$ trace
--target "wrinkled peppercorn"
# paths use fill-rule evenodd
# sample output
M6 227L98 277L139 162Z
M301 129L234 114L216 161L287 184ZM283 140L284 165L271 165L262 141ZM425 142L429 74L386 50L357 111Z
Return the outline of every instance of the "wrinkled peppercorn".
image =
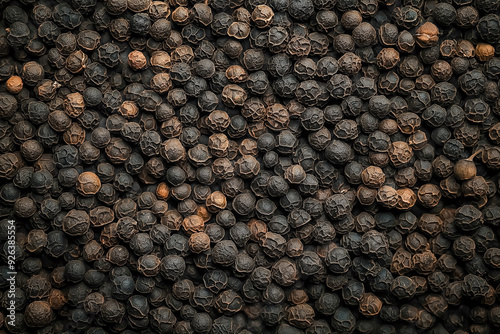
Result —
M498 1L366 0L239 0L206 2L134 0L50 2L5 1L1 21L6 31L0 38L0 235L5 255L15 254L16 285L14 300L4 293L0 305L6 310L15 301L16 320L0 314L6 332L119 332L223 334L230 333L426 333L493 333L500 324L496 295L500 264L498 241L500 145L499 62L500 17ZM10 242L10 221L14 219L16 242Z

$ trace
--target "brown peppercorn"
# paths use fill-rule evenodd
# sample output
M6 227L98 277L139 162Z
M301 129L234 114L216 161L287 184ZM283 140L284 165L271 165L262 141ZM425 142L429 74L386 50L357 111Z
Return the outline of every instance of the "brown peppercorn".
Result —
M26 248L28 251L33 253L41 251L44 248L47 243L47 235L43 230L37 229L33 229L28 233L26 243Z
M127 3L127 8L134 12L143 12L147 11L150 7L152 3L152 1L150 0L128 0Z
M446 198L450 198L452 199L457 198L460 194L460 185L457 181L455 177L451 176L441 181L440 182L440 188L442 192L442 195L446 197Z
M6 81L6 85L7 91L13 94L16 94L20 92L23 88L23 82L21 77L17 76L12 76Z
M95 173L91 172L85 172L80 174L77 180L77 184L76 185L78 193L84 196L90 196L94 195L98 192L101 187L101 182L99 178Z
M83 51L79 50L70 54L66 59L65 69L74 74L81 72L86 66L88 61L88 57Z
M52 112L51 112L48 117L48 123L50 127L54 130L58 132L63 132L65 131L71 126L72 122L71 118L63 111L61 110L56 110Z
M396 49L392 48L385 48L381 50L377 56L377 66L386 70L394 68L399 62L400 61L400 57L399 53Z
M196 215L191 215L185 218L184 218L182 222L182 226L186 232L190 235L195 233L198 232L203 232L205 225L202 218Z
M454 166L454 174L456 179L460 181L466 180L470 180L476 176L477 170L476 166L473 160L475 156L483 152L482 150L479 150L476 152L468 158L457 161L455 165Z
M367 47L371 45L376 41L377 37L377 33L374 27L370 23L366 22L362 22L352 30L352 36L354 40L356 45L360 47Z
M171 58L173 62L184 62L190 64L194 58L194 53L192 49L189 45L182 44L180 43L171 53ZM171 36L173 35L172 33Z
M248 124L247 127L248 132L252 138L258 139L259 137L267 131L267 128L264 122L262 121L260 122L253 122Z
M291 257L298 257L302 255L304 246L302 242L299 238L290 238L286 243L286 254Z
M466 159L462 160L460 160L455 164L454 169L454 173L455 177L459 180L467 180L471 179L476 176L477 170L477 169L474 162Z
M139 113L139 108L135 102L131 101L124 101L120 106L118 110L118 113L122 116L127 119L131 119L137 117Z
M303 182L306 178L307 174L306 173L301 165L292 165L286 169L284 176L285 179L292 184L299 184Z
M251 28L249 24L245 22L233 22L229 27L227 31L228 36L233 37L236 39L241 40L246 39L249 35L251 31Z
M457 10L457 12L455 22L460 28L470 28L476 26L478 22L479 18L479 14L478 10L474 7L469 5L468 7L466 4L471 4L470 2L466 1L465 3L464 1L464 6L460 6Z
M98 227L104 226L112 222L113 222L114 218L115 218L114 211L110 208L102 206L99 206L91 210L89 214L92 225Z
M128 65L134 70L140 70L144 69L147 65L147 60L145 56L141 51L135 51L137 50L130 52L128 56Z
M161 224L166 225L170 230L174 231L178 231L182 225L183 216L176 210L168 210L161 218Z
M462 194L466 197L480 198L488 195L489 191L489 186L484 177L480 176L475 176L469 180L465 180L462 184L461 189L462 187Z
M37 141L33 139L25 141L21 144L20 148L20 152L23 158L28 161L31 162L38 161L36 160L40 159L43 153L43 148L41 144Z
M179 139L175 138L171 138L162 143L160 147L160 155L169 163L176 162L180 161L184 159L186 155L186 150Z
M156 51L152 53L150 60L151 67L154 73L162 73L167 71L171 68L172 64L170 55L165 51Z
M239 152L243 155L248 155L257 156L257 155L259 151L257 141L253 140L255 139L245 138L241 143L238 148Z
M344 53L353 52L355 49L355 43L351 35L345 34L339 34L333 38L333 46L334 50L340 53Z
M264 28L268 26L272 21L274 16L274 12L273 11L269 6L265 5L260 5L256 6L252 13L251 17L253 21L258 28Z
M355 28L360 24L362 23L363 19L363 18L360 12L356 10L349 10L342 15L341 19L341 23L344 28L348 30L351 30Z
M417 131L410 135L408 139L408 142L411 148L415 150L421 150L426 146L427 142L427 138L426 133L420 130L417 130Z
M229 84L224 87L222 93L222 100L226 105L230 107L243 106L247 98L247 94L243 88L235 84Z
M234 168L235 166L235 172L241 177L245 179L251 178L256 176L259 173L260 169L260 164L255 157L248 155L244 155L238 159L235 163Z
M76 92L77 93L72 93L67 95L64 100L64 109L65 111L70 117L75 118L81 115L85 109L85 103L83 97L80 93Z
M158 73L153 78L152 77L150 82L152 89L156 92L160 94L166 94L172 87L172 82L169 74L167 73Z
M397 118L397 123L400 130L403 134L407 134L408 135L413 133L419 129L421 125L421 119L417 114L410 112L406 112L399 114Z
M458 40L457 47L457 56L460 57L469 58L473 58L475 55L475 49L473 45L470 41L461 39L463 40Z
M447 81L452 78L453 72L451 65L446 61L442 60L438 60L432 64L430 73L434 80L439 81L437 82Z
M225 73L227 78L230 82L237 83L245 82L248 78L248 74L247 72L242 66L238 65L232 65L227 68L227 69Z
M398 126L397 122L393 119L384 119L380 121L379 126L379 130L388 135L392 135L398 132Z
M437 186L433 184L424 184L419 188L418 193L418 198L423 207L430 208L435 207L439 202L441 198L441 192L438 186Z
M396 273L399 275L403 275L411 271L413 266L411 253L409 251L405 250L406 249L402 247L398 249L397 249L392 259L391 266L391 272Z
M431 75L427 74L422 74L424 75L419 76L415 81L416 88L419 90L430 91L435 85L436 84L434 80Z
M282 104L276 103L271 104L266 110L267 114L265 123L271 130L278 131L284 130L288 127L290 120L288 111Z
M229 127L231 120L229 116L226 111L217 110L213 110L206 118L204 118L206 126L212 131L215 132L223 132Z
M172 195L175 199L179 201L183 201L187 199L191 196L192 189L191 187L188 183L184 183L180 185L172 188ZM195 210L194 204L190 199L189 203L193 203L187 206L189 206L189 210L190 212Z
M228 158L224 157L225 158L219 158L214 160L212 166L212 170L216 177L217 177L222 180L232 179L230 178L234 177L234 175L235 171L233 163Z
M83 302L83 308L87 313L92 314L96 314L100 312L101 308L105 301L104 297L101 293L97 292L92 292L86 296Z
M419 229L427 235L432 236L430 237L435 237L441 232L443 224L443 221L437 215L426 213L424 213L420 218L418 224Z
M288 300L294 304L296 305L300 305L308 302L309 300L309 298L305 290L301 289L293 289L288 296Z
M229 145L229 141L226 135L222 133L215 133L209 137L208 145L207 145L210 150L210 151L214 156L219 157L223 157L227 156L228 152Z
M197 215L202 218L202 219L205 223L209 221L211 219L212 215L212 213L208 211L207 207L204 205L198 205L196 210L195 213Z
M422 274L428 274L432 272L435 268L437 264L437 260L434 254L430 251L425 251L421 253L418 253L412 256L413 266L413 268L417 273Z
M190 23L194 20L194 10L184 6L180 6L175 9L171 14L172 21L174 21L177 25L182 26L184 26Z
M349 76L357 74L362 68L362 59L352 52L347 52L338 59L339 71L340 72Z
M206 206L209 211L215 213L226 208L227 204L227 200L225 195L222 192L218 191L214 191L216 192L212 192L206 200Z
M394 176L394 179L398 187L412 187L416 184L417 180L415 170L413 167L406 167L408 168L399 169Z
M385 181L385 174L381 168L376 166L369 166L363 170L361 174L361 177L364 184L369 187L374 188L379 188Z
M399 141L391 143L389 147L388 154L391 161L395 167L400 167L408 163L412 159L413 155L413 151L409 145L406 142Z
M81 126L76 123L72 123L68 130L66 130L63 134L63 139L65 143L69 145L80 146L85 140L85 131Z
M83 258L88 262L96 261L104 255L104 250L100 243L96 240L92 240L86 244L83 249ZM95 225L93 224L93 226L97 226Z
M232 15L235 20L240 22L244 22L250 24L251 19L251 15L249 11L244 7L238 7L233 11Z
M492 45L485 43L478 43L476 46L475 50L476 56L479 60L485 62L489 60L494 57L495 53L495 49Z
M255 219L251 219L247 224L247 226L250 232L250 239L255 242L258 242L262 236L263 236L268 232L268 228L266 223L261 220Z
M371 293L364 293L359 303L359 307L360 313L364 315L365 316L373 316L377 315L380 311L382 307L382 302L375 294Z
M52 309L57 310L62 308L67 302L67 298L66 294L62 291L58 289L52 289L49 293L49 297L48 295L47 300Z
M382 24L378 29L378 34L380 43L384 46L395 46L396 44L399 33L399 30L397 26L391 23L386 23Z
M397 193L397 203L395 207L400 210L408 210L412 208L415 204L417 199L417 197L413 190L409 188L401 188L396 191Z
M437 44L439 39L439 30L436 25L430 22L426 22L417 29L415 33L416 41L419 46L423 48L428 48L433 46Z
M191 252L196 253L200 253L206 251L210 249L210 239L208 235L206 233L202 232L197 232L192 234L189 238L188 242Z
M163 182L159 184L158 185L156 189L156 194L157 198L162 200L167 199L170 197L170 189L166 183L164 182Z
M391 161L388 154L383 152L369 152L369 162L372 164L381 168L383 168L389 165L390 161Z

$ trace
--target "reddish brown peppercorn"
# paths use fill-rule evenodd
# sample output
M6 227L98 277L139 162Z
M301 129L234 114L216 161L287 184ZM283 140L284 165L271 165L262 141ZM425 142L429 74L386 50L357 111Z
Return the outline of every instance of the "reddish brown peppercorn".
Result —
M408 210L412 208L415 204L417 199L417 197L413 190L409 188L401 188L397 190L397 201L396 208L402 210Z
M359 309L361 313L365 316L373 316L377 315L380 311L382 307L382 302L375 294L371 293L364 293L359 303Z
M260 5L256 6L252 13L251 17L256 26L260 28L264 28L266 27L271 23L274 16L274 12L273 11L269 6L265 5Z
M476 45L475 52L476 56L479 60L484 62L489 60L494 57L495 53L495 49L492 45L485 43L479 43Z
M166 183L164 182L163 182L159 184L158 185L156 189L156 196L160 199L168 199L170 195L170 189Z
M70 117L75 118L81 115L85 109L85 103L83 97L80 93L76 92L78 93L72 93L67 95L64 101L64 107L65 111Z
M81 174L80 174L77 180L77 189L80 194L86 196L90 196L94 195L98 192L101 187L101 182L99 178L95 173L89 172L85 172Z
M142 52L138 51L133 51L129 53L128 58L128 63L131 68L135 70L139 70L143 69L147 66L147 62L146 58Z
M209 249L210 249L210 239L208 235L206 233L202 232L195 232L197 233L193 233L189 238L189 242L188 240L190 250L194 253L200 253Z
M436 25L430 22L426 22L417 29L415 33L416 41L421 47L426 48L431 47L437 44L439 37L439 30Z
M23 82L21 77L17 76L11 76L6 82L6 87L9 92L13 94L16 94L20 92L23 88Z
M227 202L226 197L223 193L219 191L214 191L216 192L212 192L206 200L206 205L208 210L212 212L217 212L226 208Z
M190 235L195 233L198 232L203 232L205 226L202 218L196 215L191 215L187 217L182 221L182 226L186 232Z
M377 65L382 68L387 70L393 68L398 64L400 60L400 56L398 51L393 48L385 48L381 50L377 56Z

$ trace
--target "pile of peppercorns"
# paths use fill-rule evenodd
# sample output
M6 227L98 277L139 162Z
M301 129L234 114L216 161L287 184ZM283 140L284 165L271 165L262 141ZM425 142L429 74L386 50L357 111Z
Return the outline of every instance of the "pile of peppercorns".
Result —
M500 0L144 0L0 0L0 334L104 334L108 333L175 334L492 334L500 332L500 155ZM12 269L6 264L15 257L16 284L7 280ZM16 230L14 247L10 233L12 220ZM9 305L15 305L15 320L10 317Z

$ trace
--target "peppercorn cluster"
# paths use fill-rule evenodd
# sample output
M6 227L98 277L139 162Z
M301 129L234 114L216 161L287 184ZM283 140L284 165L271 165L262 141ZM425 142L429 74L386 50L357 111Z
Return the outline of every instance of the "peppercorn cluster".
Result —
M500 180L500 0L71 0L0 0L0 329L2 333L165 334L491 334L500 332ZM7 260L12 248L16 264L15 294L9 294ZM15 247L9 247L9 225L15 221ZM8 317L8 307L15 303L15 321Z

